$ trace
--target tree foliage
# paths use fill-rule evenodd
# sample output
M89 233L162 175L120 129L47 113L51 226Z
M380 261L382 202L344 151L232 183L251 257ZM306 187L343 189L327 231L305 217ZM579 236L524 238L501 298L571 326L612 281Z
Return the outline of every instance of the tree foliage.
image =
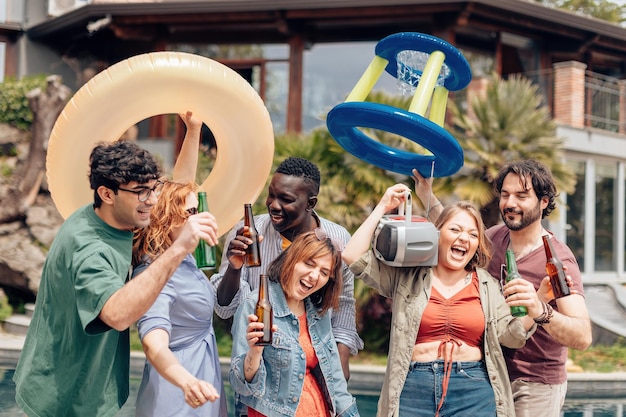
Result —
M38 88L42 90L46 88L46 75L37 75L35 76L28 76L18 80L13 77L8 77L0 85L0 123L5 123L24 131L28 131L33 121L33 114L28 103L27 93Z
M505 80L494 74L484 96L477 96L470 98L470 112L466 112L454 103L450 103L451 119L449 128L460 143L465 153L464 165L459 172L443 180L445 190L458 198L471 201L481 208L483 219L487 227L497 224L499 217L497 198L493 188L493 182L498 171L507 162L518 159L535 159L547 165L552 171L559 192L571 192L575 184L575 176L565 163L563 149L563 139L556 136L556 125L551 117L550 111L543 103L537 86L523 76L514 75Z
M626 22L626 6L617 2L606 0L535 0L538 2L547 5L571 11L582 15L589 16L615 23L621 24Z

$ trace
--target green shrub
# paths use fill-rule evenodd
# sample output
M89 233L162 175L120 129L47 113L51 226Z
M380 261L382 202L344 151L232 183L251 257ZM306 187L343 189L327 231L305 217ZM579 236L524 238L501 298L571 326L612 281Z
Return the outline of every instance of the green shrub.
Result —
M2 290L0 288L0 321L3 321L10 317L12 313L12 308L9 302L8 298Z
M21 130L29 131L33 120L33 115L30 109L26 95L30 91L36 88L46 89L46 75L38 75L36 76L28 76L18 80L8 77L0 85L0 123L6 123Z

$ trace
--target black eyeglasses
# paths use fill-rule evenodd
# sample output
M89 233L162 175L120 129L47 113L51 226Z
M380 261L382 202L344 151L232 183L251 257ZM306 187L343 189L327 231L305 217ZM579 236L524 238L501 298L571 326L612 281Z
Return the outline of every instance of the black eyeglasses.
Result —
M314 229L314 230L316 237L319 241L330 240L331 243L336 251L341 252L343 251L344 247L344 243L335 238L333 238L327 235L326 231L319 227L318 227Z
M198 209L196 207L193 207L186 209L186 212L190 215L194 215L198 213Z
M157 198L160 194L164 183L161 181L157 181L153 188L142 188L135 190L125 189L118 186L118 190L132 193L137 195L139 202L143 202L147 201L150 197L151 193L155 193L154 194Z

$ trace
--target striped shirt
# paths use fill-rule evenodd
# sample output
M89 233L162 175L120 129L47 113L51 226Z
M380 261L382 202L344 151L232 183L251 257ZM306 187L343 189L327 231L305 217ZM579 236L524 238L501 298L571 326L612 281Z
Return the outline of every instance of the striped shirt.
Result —
M263 240L259 247L262 265L258 267L248 267L244 265L241 269L240 286L239 290L228 306L222 306L216 303L215 308L218 315L223 318L232 317L241 301L245 299L250 292L258 288L260 274L265 274L271 262L282 253L282 236L274 228L268 214L262 214L254 217L255 226L259 234L263 236ZM359 350L363 349L363 343L356 330L354 288L354 275L344 262L343 269L343 291L340 297L338 310L331 312L331 321L335 340L349 347L352 354L357 354ZM313 213L321 227L329 237L347 244L351 236L344 227L320 217L315 213ZM225 241L221 264L218 272L211 277L211 282L217 287L229 265L226 250L239 229L243 227L243 221L240 221L228 234Z

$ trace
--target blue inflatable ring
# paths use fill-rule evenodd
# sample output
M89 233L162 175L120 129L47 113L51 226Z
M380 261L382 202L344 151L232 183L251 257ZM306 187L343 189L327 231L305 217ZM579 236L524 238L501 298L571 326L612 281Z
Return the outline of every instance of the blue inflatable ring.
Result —
M407 50L422 52L429 54L435 51L441 51L445 56L444 64L449 69L450 73L444 80L444 87L449 91L457 91L466 87L470 82L472 78L470 66L461 52L452 45L440 39L430 35L414 32L405 32L391 35L384 38L378 42L375 48L375 54L389 61L385 71L397 79L397 61L396 57L398 53Z
M383 169L410 176L413 168L417 169L423 177L431 177L432 162L435 161L433 177L443 177L452 175L462 167L464 159L462 148L453 136L444 129L420 115L387 105L368 102L345 102L334 107L327 115L327 126L332 136L344 149L356 157ZM434 155L422 155L396 149L381 143L369 137L356 127L372 128L398 134L419 144L430 151Z

